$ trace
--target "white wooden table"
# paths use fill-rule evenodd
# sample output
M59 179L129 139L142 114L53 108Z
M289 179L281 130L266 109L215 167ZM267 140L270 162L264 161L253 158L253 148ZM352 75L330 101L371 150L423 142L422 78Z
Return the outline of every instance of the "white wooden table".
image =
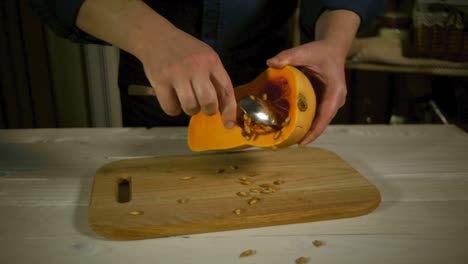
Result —
M35 130L0 130L0 263L224 263L292 263L300 256L310 257L310 263L468 263L468 134L453 126L435 125L406 125L402 126L332 126L313 144L336 152L378 187L382 195L382 202L379 208L369 215L354 218L225 232L135 241L108 241L94 235L87 223L87 208L95 169L115 160L132 157L185 154L191 153L186 145L186 130L182 128L132 129L57 129ZM245 249L255 249L257 254L251 257L239 259L238 255ZM317 248L312 245L313 240L325 241L325 246Z

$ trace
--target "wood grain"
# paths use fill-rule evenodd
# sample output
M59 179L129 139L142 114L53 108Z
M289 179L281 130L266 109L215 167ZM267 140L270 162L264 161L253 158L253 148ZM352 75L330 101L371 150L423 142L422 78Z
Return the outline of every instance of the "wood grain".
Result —
M191 235L133 241L116 241L100 238L90 228L88 222L88 208L93 178L97 169L110 162L124 159L160 156L189 155L190 151L186 145L186 130L182 128L124 128L0 130L0 263L125 263L129 262L148 263L292 263L300 256L311 257L311 263L415 263L434 264L445 263L468 264L468 158L468 134L452 125L331 125L312 145L333 151L379 188L383 201L373 213L358 217ZM238 259L240 252L250 248L259 252L250 258ZM316 249L311 244L314 239L325 241L325 246Z
M124 160L112 163L100 169L95 176L89 211L89 223L96 233L110 239L136 239L180 235L305 222L350 217L366 214L375 209L380 202L379 190L354 169L332 152L316 148L297 148L274 152L269 150L245 151L199 155L149 158ZM121 202L119 198L118 183L126 179L130 186L130 202ZM270 184L278 192L256 194L248 191L253 188L261 189L260 184ZM248 201L255 197L259 198L258 203L250 205ZM248 193L248 197L240 197L235 194L240 191ZM233 212L236 208L242 210L239 215ZM277 180L284 181L284 184L274 185ZM187 203L179 203L178 199L187 199ZM194 177L184 181L182 177ZM142 214L135 216L130 212ZM235 164L239 169L232 169Z

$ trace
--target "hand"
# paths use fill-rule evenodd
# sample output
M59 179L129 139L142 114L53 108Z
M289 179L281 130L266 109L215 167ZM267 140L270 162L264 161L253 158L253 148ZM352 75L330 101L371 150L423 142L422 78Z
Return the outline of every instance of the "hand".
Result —
M318 100L317 113L310 130L302 140L299 145L303 146L315 140L325 129L337 113L338 109L344 105L346 98L347 91L344 70L345 58L341 54L344 52L338 50L333 44L326 41L316 41L283 51L267 61L268 66L277 68L281 68L287 65L300 66L314 77L318 79L324 86L321 96Z
M223 122L226 128L234 127L236 115L236 102L231 81L218 56L214 50L206 44L184 32L175 28L164 37L164 41L160 40L141 52L139 58L143 63L146 76L154 89L159 102L163 110L168 114L174 116L180 114L182 110L188 115L195 115L201 110L207 115L213 115L219 111L222 115Z

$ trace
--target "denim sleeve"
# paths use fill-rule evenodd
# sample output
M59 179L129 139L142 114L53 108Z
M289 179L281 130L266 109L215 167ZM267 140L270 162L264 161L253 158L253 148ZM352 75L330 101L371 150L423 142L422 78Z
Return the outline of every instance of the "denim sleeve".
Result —
M376 18L384 13L386 6L386 0L321 0L322 3L325 9L334 10L343 9L352 11L359 15L361 19L361 24L367 25L373 22Z
M79 10L84 1L85 0L29 0L30 5L35 14L41 19L41 21L60 37L66 38L74 42L80 43L84 43L107 44L103 41L95 38L81 30L75 25Z

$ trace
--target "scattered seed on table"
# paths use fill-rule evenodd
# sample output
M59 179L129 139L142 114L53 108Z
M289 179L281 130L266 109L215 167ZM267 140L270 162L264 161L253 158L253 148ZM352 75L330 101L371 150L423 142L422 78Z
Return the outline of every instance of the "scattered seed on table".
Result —
M317 247L323 246L325 244L323 242L318 240L314 240L313 243L314 246Z
M250 249L248 250L247 250L241 253L239 257L246 257L254 255L256 252L256 251Z
M297 259L296 258L295 263L298 264L305 264L309 262L309 258L305 257L301 257Z
M273 186L271 184L266 183L258 185L263 188L270 188Z
M249 180L245 177L242 177L238 179L241 181L245 181Z
M186 176L179 179L184 180L190 180L194 178L191 176Z
M236 209L233 211L236 215L240 215L242 212L242 210L240 209Z

